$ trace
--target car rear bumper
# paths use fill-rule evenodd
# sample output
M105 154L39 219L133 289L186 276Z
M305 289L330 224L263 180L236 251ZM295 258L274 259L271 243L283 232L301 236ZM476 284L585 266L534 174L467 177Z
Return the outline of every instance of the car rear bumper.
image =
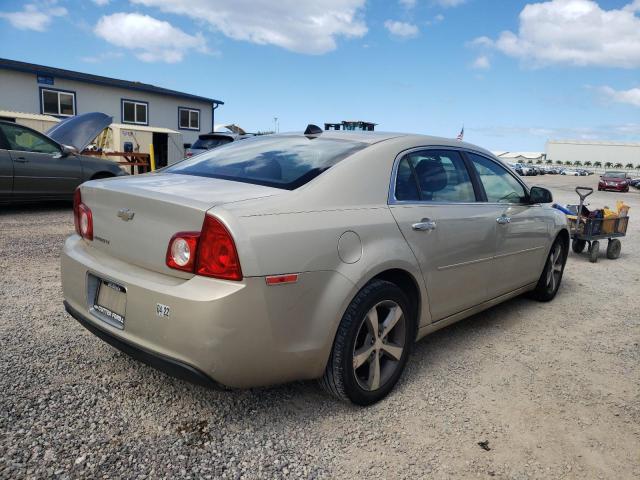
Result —
M323 373L344 304L341 297L353 289L353 284L340 274L330 271L308 272L301 274L297 283L267 287L264 277L248 277L237 283L199 276L183 279L155 272L124 262L90 246L87 242L74 235L67 240L62 255L61 275L65 307L82 324L99 337L136 358L175 375L206 385L220 384L228 387L241 388L274 384L297 380L319 378ZM126 288L126 303L123 329L107 321L94 309L90 283L96 277L111 281ZM157 304L170 306L170 316L157 316Z
M68 302L64 301L65 310L84 327L102 340L133 358L174 377L207 387L212 388L219 388L220 385L203 372L196 368L183 362L174 359L143 348L123 340L113 335L107 331L99 327L87 317L69 305Z

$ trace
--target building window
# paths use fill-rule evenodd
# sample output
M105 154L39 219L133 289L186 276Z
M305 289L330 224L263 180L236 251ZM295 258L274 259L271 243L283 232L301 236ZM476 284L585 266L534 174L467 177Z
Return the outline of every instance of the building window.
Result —
M179 128L182 129L196 130L200 131L200 110L179 107L178 111L179 113Z
M139 101L128 100L122 99L122 123L148 125L148 103Z
M59 116L72 116L76 114L75 107L75 93L71 92L46 89L42 88L41 91L41 109L43 114L47 114Z

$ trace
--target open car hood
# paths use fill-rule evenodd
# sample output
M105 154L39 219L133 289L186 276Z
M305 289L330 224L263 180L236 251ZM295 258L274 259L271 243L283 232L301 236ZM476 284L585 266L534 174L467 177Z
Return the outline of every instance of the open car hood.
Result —
M101 132L105 128L109 126L113 121L112 117L100 112L91 112L65 119L52 127L45 133L53 140L60 144L75 147L78 152L82 152Z

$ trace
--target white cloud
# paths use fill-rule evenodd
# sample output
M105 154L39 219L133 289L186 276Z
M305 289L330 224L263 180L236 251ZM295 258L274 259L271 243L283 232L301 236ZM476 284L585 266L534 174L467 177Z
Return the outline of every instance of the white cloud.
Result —
M99 6L104 6L108 4L110 0L92 0L93 2L94 3Z
M503 138L516 137L535 137L543 139L550 139L567 138L589 140L600 140L604 139L615 140L636 140L638 135L640 135L640 124L636 123L626 123L628 124L598 125L581 127L517 126L504 126L498 125L478 127L468 127L467 131L480 133L487 136Z
M164 12L179 14L207 24L214 30L220 32L230 38L262 45L273 45L295 52L309 54L322 54L336 49L338 37L353 38L363 37L368 32L362 16L366 0L332 0L316 1L280 0L130 0L134 3L161 9Z
M466 2L468 0L434 0L435 3L445 8L454 7L458 6Z
M399 4L403 7L409 9L413 8L416 6L417 0L399 0Z
M89 63L101 63L108 60L112 60L121 58L125 55L119 51L109 51L101 53L91 56L87 56L79 58L84 62Z
M487 37L477 38L472 44L494 48L512 57L531 62L532 66L537 67L553 64L564 64L576 66L589 66L635 68L640 67L640 18L636 15L640 10L640 0L636 0L619 9L604 10L593 0L552 0L546 2L527 4L521 12L519 18L520 22L518 33L507 31L502 32L495 41Z
M168 63L175 63L181 61L186 53L193 51L207 53L206 43L201 34L191 35L186 33L167 22L159 20L149 16L135 13L116 13L111 15L103 16L98 22L94 29L95 34L108 42L119 47L133 50L139 59L146 62L162 61Z
M487 70L491 68L491 66L490 59L485 55L481 55L476 58L472 64L472 68L477 69L483 70Z
M598 88L601 94L608 100L617 103L627 104L633 106L640 107L640 88L632 88L628 90L617 90L609 86L603 86Z
M56 6L57 1L50 1L43 4L26 4L22 11L8 12L0 12L0 18L4 18L14 27L18 29L24 30L45 31L52 21L53 17L60 17L67 14L67 10L63 7Z
M388 20L384 24L385 28L393 35L397 37L406 38L410 38L414 37L418 35L419 31L418 27L416 25L404 22Z

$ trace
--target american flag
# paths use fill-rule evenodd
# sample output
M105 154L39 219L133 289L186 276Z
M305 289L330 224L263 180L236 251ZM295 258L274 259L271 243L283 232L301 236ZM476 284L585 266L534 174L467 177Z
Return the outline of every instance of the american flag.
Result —
M464 126L463 126L457 138L458 141L462 141L464 137Z

